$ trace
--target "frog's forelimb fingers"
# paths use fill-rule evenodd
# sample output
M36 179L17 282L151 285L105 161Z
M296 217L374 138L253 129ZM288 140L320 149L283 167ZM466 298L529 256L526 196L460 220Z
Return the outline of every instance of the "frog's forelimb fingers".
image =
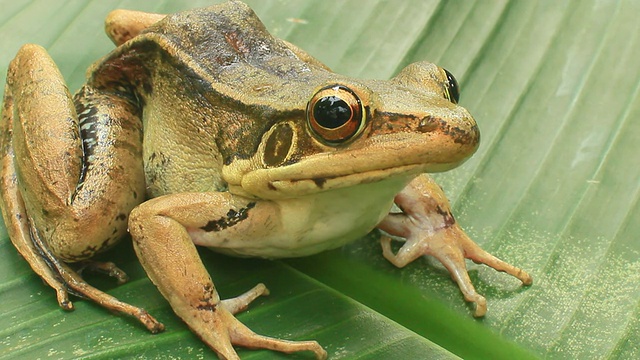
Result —
M467 272L465 257L477 263L485 264L499 271L505 272L517 278L525 285L531 285L532 279L530 275L523 270L505 262L486 252L473 242L455 220L450 210L450 206L441 188L428 175L421 175L415 179L394 199L402 213L391 213L379 224L379 228L389 234L403 238L407 240L395 255L391 247L391 238L383 235L381 242L384 257L394 265L401 268L424 255L432 255L446 267L453 279L458 285L466 300L475 304L474 317L481 317L485 315L487 310L487 303L485 298L476 292Z

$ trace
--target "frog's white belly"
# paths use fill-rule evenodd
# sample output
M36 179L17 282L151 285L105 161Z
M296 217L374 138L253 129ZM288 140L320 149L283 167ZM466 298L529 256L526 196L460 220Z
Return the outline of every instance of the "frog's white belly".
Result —
M234 238L215 236L204 232L190 233L195 244L209 247L218 252L238 256L274 258L305 256L336 248L362 237L375 228L388 213L392 206L394 197L411 180L412 176L403 176L378 182L322 192L312 195L293 199L275 200L272 213L267 216L258 216L258 221L252 219L251 224L253 228L248 231L234 234Z

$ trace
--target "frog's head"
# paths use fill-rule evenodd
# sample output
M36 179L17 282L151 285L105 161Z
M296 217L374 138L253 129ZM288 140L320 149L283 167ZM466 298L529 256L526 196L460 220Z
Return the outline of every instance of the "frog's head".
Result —
M369 81L344 78L332 73L316 87L308 92L306 106L302 108L297 117L284 119L277 122L264 133L256 153L251 159L225 167L222 173L236 191L261 198L279 198L303 195L396 177L410 179L418 173L444 171L458 166L475 152L479 143L479 133L476 123L467 110L457 104L459 93L455 78L447 71L431 63L422 62L409 65L390 81Z

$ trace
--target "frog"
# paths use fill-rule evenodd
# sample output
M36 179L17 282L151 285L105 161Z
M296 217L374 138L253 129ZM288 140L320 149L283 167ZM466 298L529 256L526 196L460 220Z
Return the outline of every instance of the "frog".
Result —
M123 283L128 276L113 263L94 261L94 256L111 248L129 233L134 250L149 278L188 327L221 359L239 359L234 346L268 349L288 353L307 351L325 360L327 351L314 340L285 340L256 334L236 318L252 301L270 292L263 283L236 297L222 300L195 247L200 245L231 256L275 259L306 256L337 248L379 229L383 257L400 268L427 254L442 262L479 318L487 313L486 299L476 291L467 272L465 258L507 273L529 286L533 280L527 272L501 260L479 247L456 222L443 190L428 173L447 171L463 163L478 149L480 137L476 121L459 103L460 89L453 74L426 60L409 64L390 80L366 80L340 75L297 46L271 35L252 9L239 0L167 15L117 9L108 15L104 27L116 48L88 68L86 82L72 97L57 66L44 48L33 44L24 45L9 66L0 123L0 188L2 215L12 243L38 276L56 292L58 304L67 311L75 308L69 296L85 298L115 312L132 316L152 333L163 331L165 326L141 307L129 304L88 284L81 275L86 268L107 273ZM391 243L396 240L404 242L396 252Z

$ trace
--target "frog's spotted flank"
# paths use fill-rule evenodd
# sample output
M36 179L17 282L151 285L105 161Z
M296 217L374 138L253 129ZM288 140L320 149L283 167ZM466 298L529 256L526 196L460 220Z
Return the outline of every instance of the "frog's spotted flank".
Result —
M247 218L251 209L255 207L256 203L252 202L245 207L238 210L230 209L227 213L225 217L218 219L209 221L205 226L201 227L201 229L208 232L215 231L220 231L226 229L235 225L239 223L243 220Z

